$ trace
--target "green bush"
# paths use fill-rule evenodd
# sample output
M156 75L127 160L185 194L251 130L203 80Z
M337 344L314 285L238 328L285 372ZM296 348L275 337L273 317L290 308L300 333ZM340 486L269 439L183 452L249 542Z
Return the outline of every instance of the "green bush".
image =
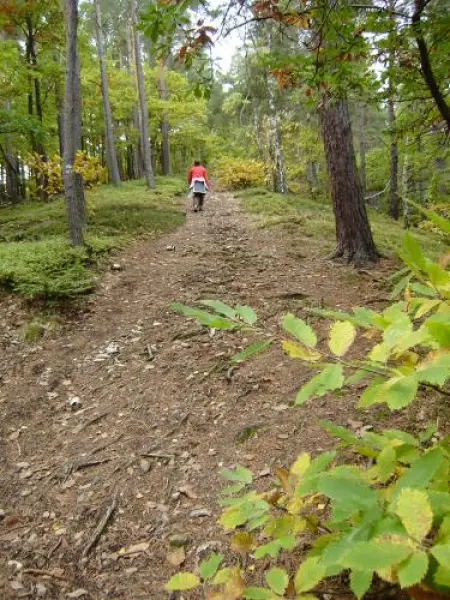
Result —
M288 597L312 600L317 587L324 579L349 574L349 587L357 598L363 598L377 578L406 589L412 598L435 599L437 594L450 595L450 436L442 436L434 425L415 436L401 430L364 431L360 435L325 420L321 426L341 441L335 450L321 453L314 458L303 452L288 470L275 468L270 486L266 489L255 483L252 472L241 466L223 471L222 475L229 483L218 503L224 508L218 523L231 534L230 549L244 557L238 568L222 567L223 556L214 554L200 565L199 573L181 572L167 583L167 590L188 590L202 585L208 589L208 598L272 600ZM322 342L309 323L291 314L283 316L283 349L289 357L302 361L318 372L297 391L296 405L357 385L364 388L358 406L364 409L383 402L392 410L400 410L414 402L421 388L447 394L445 387L450 378L450 272L443 266L424 255L414 238L407 234L400 254L406 268L396 274L392 298L402 298L380 312L359 307L350 312L311 311L321 318L332 319L327 339ZM210 328L250 331L258 338L251 345L232 358L233 364L245 360L271 346L276 337L257 324L257 315L247 307L232 308L216 300L201 303L208 309L173 305L174 309ZM265 573L265 585L255 580L255 567L249 568L249 557L261 562ZM450 222L430 213L429 217L446 231L450 229ZM309 548L298 564L299 547ZM366 344L354 344L362 330ZM361 348L371 346L362 357Z
M102 256L139 235L154 236L174 228L183 222L183 216L180 210L182 202L174 197L184 189L183 181L176 178L158 178L156 190L149 192L141 182L123 183L118 189L105 185L88 194L89 210L84 250L73 250L67 242L66 212L64 203L61 199L50 203L28 203L0 211L0 285L23 295L52 298L71 297L91 291L94 286L94 274L92 269L97 267Z
M87 256L84 250L74 249L63 239L54 238L50 240L35 242L18 242L0 245L0 282L14 291L27 296L44 296L52 298L72 296L89 292L93 289L93 281L92 274L85 265Z

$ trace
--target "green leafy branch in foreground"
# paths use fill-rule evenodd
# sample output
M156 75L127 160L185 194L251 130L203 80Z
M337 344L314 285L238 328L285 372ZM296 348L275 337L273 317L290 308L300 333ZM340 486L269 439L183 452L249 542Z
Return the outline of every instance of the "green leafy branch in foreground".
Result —
M434 434L433 427L416 437L401 431L387 430L380 434L366 432L361 438L349 430L324 421L322 426L341 440L340 446L350 448L358 457L357 463L348 466L339 464L339 450L321 453L314 459L307 453L301 454L289 469L276 469L269 490L250 490L239 497L235 496L253 483L253 474L242 466L222 472L222 476L234 485L225 489L225 496L218 503L224 508L219 522L227 532L233 532L230 543L231 549L245 559L239 567L224 567L217 571L222 559L214 555L214 577L207 577L202 563L200 567L201 578L208 588L207 599L230 600L241 597L251 600L295 597L303 600L316 598L313 592L322 580L349 571L351 589L357 598L362 598L369 589L375 576L414 592L414 586L422 582L441 592L450 592L450 436L430 446L430 440ZM255 568L247 568L252 562L267 558L280 559L283 551L291 552L306 543L311 547L301 565L293 571L286 568L270 567L265 573L266 587L248 586L247 581ZM200 585L200 579L194 573L184 572L174 576L166 587L171 590L191 589Z
M224 508L219 522L227 532L232 532L231 549L242 557L239 566L223 567L211 578L187 572L175 575L166 586L171 590L187 590L203 585L207 600L244 598L250 600L292 598L312 600L318 586L327 578L349 573L349 586L357 598L363 598L376 577L407 590L411 598L433 599L450 596L450 435L440 439L434 426L416 436L403 431L387 429L379 433L365 432L359 436L343 427L324 421L321 426L341 441L336 449L314 457L303 452L289 469L275 469L272 487L263 491L253 484L253 473L241 466L223 471L222 476L231 483L218 503ZM284 315L281 328L291 337L282 341L283 349L290 357L301 360L320 371L297 392L296 405L362 381L366 385L357 406L365 408L384 401L391 410L404 408L414 400L422 383L442 391L450 376L450 278L445 257L437 264L425 257L412 237L406 235L401 254L409 272L395 292L404 298L380 312L356 307L349 313L330 311L312 311L319 316L333 319L325 345L319 344L317 334L309 323L291 314ZM203 301L203 305L213 312L176 305L176 309L206 326L222 329L250 329L256 334L257 315L253 312L251 319L242 318L241 307L232 308L218 301ZM268 558L281 563L264 571L265 586L248 585L257 569L252 562ZM299 546L309 548L300 565L292 567L293 560L284 560L280 553L290 553L293 559ZM262 340L251 345L239 354L248 358L265 348ZM361 329L365 347L373 343L363 358L359 358L362 345L355 345ZM348 464L348 451L354 452L355 460ZM355 358L347 358L351 350Z

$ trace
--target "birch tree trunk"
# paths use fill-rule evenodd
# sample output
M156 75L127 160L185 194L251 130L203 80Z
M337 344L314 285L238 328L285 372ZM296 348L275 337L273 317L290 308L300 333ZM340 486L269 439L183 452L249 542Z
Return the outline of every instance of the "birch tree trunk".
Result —
M376 261L379 255L374 243L365 205L354 152L353 139L349 115L348 104L346 98L332 98L325 94L322 99L320 114L321 127L324 143L326 162L331 184L333 209L336 221L336 228L337 248L330 258L342 258L357 265L361 265Z
M163 174L167 176L172 174L170 146L170 127L167 108L164 105L161 124L162 146L161 157L161 161ZM163 102L167 101L169 96L165 76L165 61L161 58L158 62L158 84L160 97Z
M146 98L142 60L141 44L139 32L137 28L138 23L137 12L137 0L131 0L131 16L134 32L134 49L136 73L138 87L140 111L140 121L143 152L144 171L147 187L151 189L155 187L154 174L151 161L151 155L148 122L148 110Z
M139 179L144 177L143 155L141 134L141 130L139 110L139 106L137 102L133 107L133 119L132 121L134 129L136 133L136 138L133 142L132 146L133 154L133 169L134 173L133 177ZM135 74L134 39L133 28L129 26L127 35L128 71L133 77L134 82L135 80Z
M109 97L109 88L104 50L101 15L100 0L94 0L95 4L95 23L97 47L101 78L101 83L106 144L106 159L110 181L115 185L120 185L120 176L114 138L114 130L112 114Z
M83 230L85 218L85 200L82 176L74 170L74 164L77 152L81 145L81 93L80 70L77 43L78 15L78 0L64 0L64 14L66 33L66 85L64 111L64 146L63 169L64 188L67 211L70 239L73 246L81 246L83 242Z
M268 107L269 125L270 126L273 149L273 160L274 164L273 171L274 191L281 193L286 193L287 191L284 163L281 147L279 120L275 102L275 80L268 74L267 79ZM269 49L272 49L272 37L269 31Z

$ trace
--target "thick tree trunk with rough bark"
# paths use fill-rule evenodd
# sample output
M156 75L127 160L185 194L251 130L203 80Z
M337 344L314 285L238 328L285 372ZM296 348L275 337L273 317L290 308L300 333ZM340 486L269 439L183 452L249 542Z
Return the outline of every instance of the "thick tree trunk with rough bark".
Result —
M95 0L95 24L98 56L100 69L104 120L105 128L106 150L106 159L110 181L115 185L120 185L120 176L114 138L114 130L112 114L109 96L109 89L104 50L101 15L100 0Z
M275 89L276 85L272 76L268 75L267 80L268 113L273 152L272 151L273 167L273 183L274 191L281 193L287 193L287 187L283 156L281 146L281 140L278 114L275 102ZM269 48L272 48L272 37L269 32Z
M366 195L367 184L366 179L366 109L364 104L360 104L358 112L358 138L359 148L360 166L359 170L363 197L364 199Z
M64 0L64 13L66 32L66 84L64 114L64 147L63 170L64 187L67 210L70 239L73 246L79 246L83 244L83 230L85 218L85 200L82 176L74 170L74 164L77 152L81 146L81 92L80 71L77 42L78 16L78 0Z
M167 176L172 174L170 143L170 127L167 108L164 108L161 124L162 147L161 150L161 165L163 174ZM165 74L165 63L164 59L159 59L158 64L158 84L160 97L163 102L167 101L169 96Z
M376 261L379 255L374 243L366 210L353 147L353 140L347 100L343 98L332 99L324 95L320 112L321 127L324 143L326 162L331 184L333 209L336 221L336 229L337 247L331 258L341 258L356 265L361 265Z
M155 186L154 173L151 158L150 141L148 123L148 111L146 97L142 60L141 44L139 32L137 28L138 24L137 11L137 4L136 0L131 0L131 17L134 30L134 45L135 65L139 96L141 133L143 152L145 178L148 188L153 189Z

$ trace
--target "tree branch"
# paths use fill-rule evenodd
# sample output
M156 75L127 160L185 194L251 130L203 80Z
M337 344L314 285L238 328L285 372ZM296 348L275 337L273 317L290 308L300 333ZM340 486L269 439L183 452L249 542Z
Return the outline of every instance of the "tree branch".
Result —
M447 131L450 132L450 107L447 103L443 95L435 78L431 64L428 50L425 39L423 34L421 18L424 10L427 5L431 0L415 0L415 11L412 16L412 22L414 35L419 51L421 71L423 77L438 108L438 109L446 124Z

